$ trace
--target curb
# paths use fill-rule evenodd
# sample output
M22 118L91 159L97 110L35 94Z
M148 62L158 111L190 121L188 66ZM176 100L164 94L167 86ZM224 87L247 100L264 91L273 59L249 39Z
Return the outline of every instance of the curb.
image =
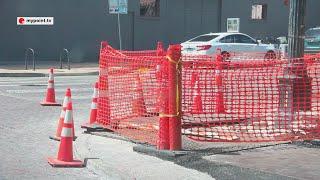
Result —
M186 151L176 151L162 150L158 150L154 147L152 146L142 145L138 145L133 147L133 151L144 154L161 158L167 159L171 159L182 156L186 155L189 153Z
M47 75L48 74L42 73L0 73L0 77L46 77ZM93 75L97 75L100 73L97 71L93 72L79 73L56 73L53 75L58 76L82 76Z

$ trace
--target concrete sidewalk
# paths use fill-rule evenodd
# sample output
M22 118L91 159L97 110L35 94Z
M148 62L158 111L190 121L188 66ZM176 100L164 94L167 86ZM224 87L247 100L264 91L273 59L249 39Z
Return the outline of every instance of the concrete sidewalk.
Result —
M60 69L60 64L56 61L43 61L37 63L35 71L32 70L32 66L28 65L28 70L25 70L25 65L20 62L13 62L15 63L9 62L1 62L0 65L0 77L42 77L47 75L48 74L48 70L49 68L53 68L56 70L54 71L56 76L71 76L92 75L98 75L99 70L99 66L98 62L75 62L71 63L71 68L72 69L68 70L66 64L64 64L63 69Z
M126 141L98 136L87 134L81 134L74 143L76 156L82 159L87 159L88 167L93 168L92 171L101 173L105 175L105 179L152 179L156 180L169 179L183 179L194 180L199 179L203 180L210 179L214 179L208 174L180 166L172 162L138 153L133 151L133 148L136 144Z
M260 180L271 179L285 180L300 179L312 179L317 180L320 176L319 167L320 169L320 151L317 146L309 147L289 143L281 144L276 144L268 143L264 145L260 143L261 147L248 144L235 144L225 143L216 145L209 142L206 144L217 147L210 150L189 151L186 156L180 156L175 158L155 157L134 152L132 148L137 145L120 136L115 135L112 133L103 132L105 133L93 133L97 135L82 134L77 141L75 150L78 156L82 158L94 158L87 162L98 170L108 170L124 175L117 177L109 177L124 179L130 178L143 179L207 179L211 177L217 179L225 180L230 179ZM215 150L223 148L221 152ZM168 165L168 161L173 163ZM158 160L163 159L163 161Z

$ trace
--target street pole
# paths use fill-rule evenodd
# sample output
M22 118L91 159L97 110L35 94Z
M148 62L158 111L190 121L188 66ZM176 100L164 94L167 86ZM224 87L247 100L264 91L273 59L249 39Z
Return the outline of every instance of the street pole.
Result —
M120 50L122 50L122 46L121 33L120 17L120 13L118 9L118 15L117 13L118 17L118 32L119 42Z
M304 56L304 44L305 24L305 20L306 4L306 0L292 0L290 1L289 22L288 34L289 52L289 62L293 64L292 59L295 58L300 58Z
M283 85L283 89L286 93L287 97L281 96L283 97L282 102L287 102L285 106L285 112L288 113L289 120L290 121L286 123L289 124L294 120L295 113L301 111L309 111L311 108L311 84L312 78L309 77L307 71L307 65L304 61L304 46L305 24L306 0L290 0L289 20L288 35L288 45L289 55L288 64L285 70L286 76L282 80Z
M303 111L307 111L311 109L311 79L308 75L306 65L303 58L304 54L305 15L306 9L306 0L290 0L289 20L288 29L288 53L289 57L288 60L288 64L284 68L284 76L278 77L279 85L279 89L280 93L279 104L280 113L284 116L279 120L279 124L275 126L281 127L290 128L292 123L295 119L296 112Z

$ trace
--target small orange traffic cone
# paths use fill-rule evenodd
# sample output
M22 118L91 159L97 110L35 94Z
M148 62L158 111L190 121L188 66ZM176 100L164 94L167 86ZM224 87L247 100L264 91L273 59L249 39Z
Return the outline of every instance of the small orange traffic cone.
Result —
M61 106L61 104L57 103L55 99L55 94L54 83L54 79L53 68L49 69L49 77L47 89L46 97L43 102L39 103L43 106Z
M136 77L133 89L133 93L132 110L134 115L137 116L146 116L147 114L146 105L144 100L143 93L142 83L140 78L138 74L137 77Z
M225 108L224 99L223 80L222 73L223 65L222 61L222 57L221 55L217 55L216 60L216 68L215 79L217 87L217 91L215 99L216 103L215 111L217 114L224 113L226 112Z
M66 111L62 130L61 135L61 139L58 153L57 158L54 158L50 157L47 159L49 164L53 166L54 167L83 167L84 165L83 161L73 159L73 128L72 130L73 123L72 106L72 102L68 102L67 108Z
M59 120L58 121L58 126L56 132L57 133L53 136L49 136L49 138L57 141L60 141L61 137L61 133L63 126L64 118L67 106L70 101L71 103L71 90L69 87L66 91L65 96L63 103L63 106L61 111ZM73 130L74 132L74 128L73 126ZM75 135L74 138L75 140Z
M193 103L191 112L195 114L199 114L203 113L202 100L201 94L200 93L200 89L199 78L197 73L193 73L191 79L191 84L193 88L193 93L192 95L193 99Z
M89 123L83 123L85 124L81 125L81 128L86 128L88 130L94 130L103 129L103 127L98 124L97 121L97 111L98 95L98 91L99 85L98 87L98 82L96 82L94 88L94 90L92 98L91 109L90 114Z

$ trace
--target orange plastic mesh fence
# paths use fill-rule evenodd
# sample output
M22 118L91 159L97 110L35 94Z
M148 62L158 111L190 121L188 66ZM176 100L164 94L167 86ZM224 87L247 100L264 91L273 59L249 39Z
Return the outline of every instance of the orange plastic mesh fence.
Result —
M165 60L165 56L147 55L151 51L133 53L115 50L108 46L101 51L100 58L99 92L98 109L98 122L107 128L136 140L150 143L151 144L156 144L158 128L159 114L158 102L159 104L158 96L160 88L160 82L157 78L157 69L161 63ZM166 83L161 83L162 87L166 86ZM138 56L137 54L143 54L142 56Z
M265 61L263 60L243 60L240 62L220 63L220 69L216 61L201 59L204 61L188 61L188 57L184 57L185 61L183 65L182 80L183 85L182 90L183 134L195 140L206 141L223 141L244 142L277 141L299 139L311 139L320 137L320 89L319 85L320 81L320 59L315 58L295 59L295 65L288 64L288 60ZM300 64L304 61L304 65Z
M227 141L238 142L250 142L277 141L299 139L311 139L320 137L320 60L319 54L301 59L295 59L291 64L286 60L273 59L272 61L263 59L244 59L237 61L223 62L213 56L182 56L182 94L177 95L182 99L181 117L182 121L182 135L198 141L223 142ZM98 122L104 126L132 139L153 144L157 144L159 132L159 113L164 105L159 99L164 99L169 97L159 97L169 90L167 72L168 62L164 52L158 53L154 51L143 51L137 52L119 51L107 46L100 51L99 97L98 104Z

